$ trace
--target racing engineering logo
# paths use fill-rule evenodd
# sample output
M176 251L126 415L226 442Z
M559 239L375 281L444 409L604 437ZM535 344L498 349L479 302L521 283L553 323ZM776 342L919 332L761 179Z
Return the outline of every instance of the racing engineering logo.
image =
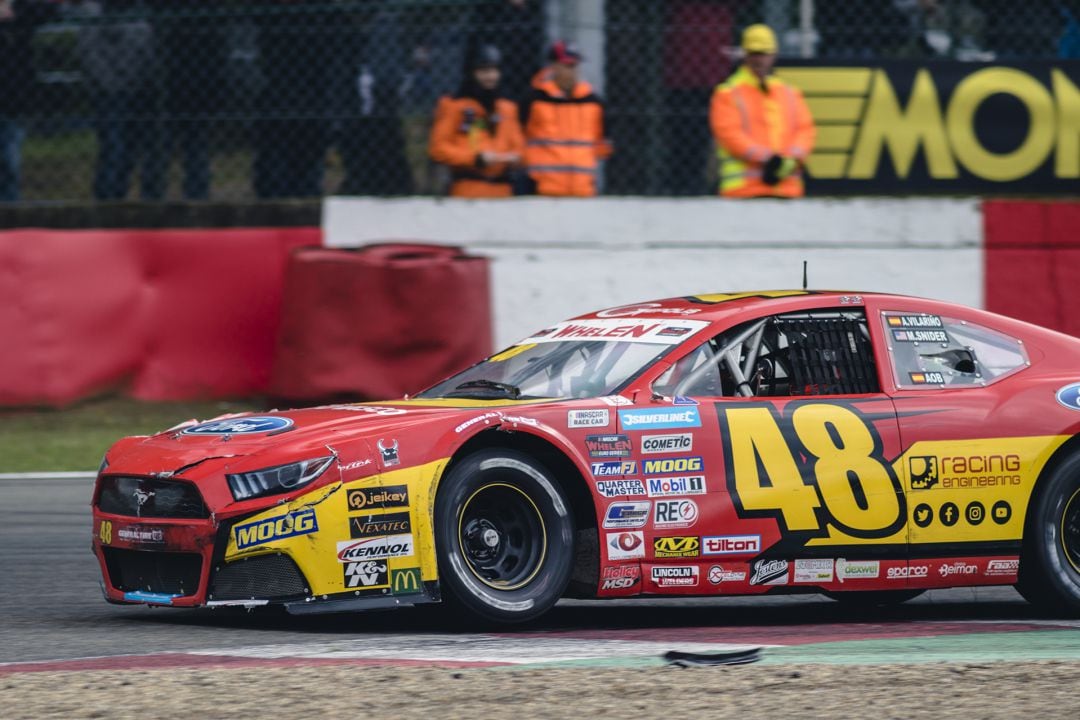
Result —
M914 456L909 458L910 485L912 490L922 490L931 488L938 483L938 467L937 458L933 456Z

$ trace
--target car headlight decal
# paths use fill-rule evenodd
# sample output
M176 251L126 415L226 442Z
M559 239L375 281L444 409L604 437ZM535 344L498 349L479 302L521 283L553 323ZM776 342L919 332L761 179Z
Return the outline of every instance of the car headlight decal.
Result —
M253 471L226 475L232 495L238 501L262 496L282 493L302 487L312 482L324 472L334 459L333 456L310 459L284 465L276 466Z

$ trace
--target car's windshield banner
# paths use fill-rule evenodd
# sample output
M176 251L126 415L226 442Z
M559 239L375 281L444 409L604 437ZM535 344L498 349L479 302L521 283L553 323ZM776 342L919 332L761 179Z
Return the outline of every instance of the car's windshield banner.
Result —
M519 344L547 343L573 341L636 342L653 344L672 345L680 343L688 337L706 327L710 323L700 320L625 318L608 318L565 321L545 329L531 337L522 340Z

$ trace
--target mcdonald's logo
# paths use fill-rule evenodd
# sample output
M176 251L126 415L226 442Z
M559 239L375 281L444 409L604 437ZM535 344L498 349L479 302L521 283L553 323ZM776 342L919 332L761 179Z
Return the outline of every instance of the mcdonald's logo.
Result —
M391 573L391 581L392 589L395 594L401 594L416 593L420 592L421 586L421 577L419 568L408 568L400 570L393 570Z

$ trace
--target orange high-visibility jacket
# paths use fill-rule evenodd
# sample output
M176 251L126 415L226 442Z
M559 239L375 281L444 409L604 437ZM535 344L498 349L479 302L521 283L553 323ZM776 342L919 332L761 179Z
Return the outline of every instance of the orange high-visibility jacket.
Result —
M506 197L512 195L512 185L509 175L510 165L506 163L483 164L480 154L485 151L524 153L524 139L518 117L517 105L512 101L502 98L496 99L494 117L489 117L482 104L473 98L443 96L438 102L429 141L429 155L435 161L450 166L452 178L450 195L460 197Z
M603 104L587 82L579 81L570 93L564 93L550 77L550 71L542 70L534 78L532 91L523 108L523 118L526 140L525 164L530 177L535 181L537 194L555 196L594 196L596 192L596 178L597 160L611 155L611 145L605 136Z
M720 194L726 197L756 197L760 196L801 197L804 193L802 165L813 148L816 132L811 115L800 91L777 78L767 77L765 90L756 76L743 65L716 89L711 100L710 123L719 154ZM762 165L773 155L793 158L800 162L796 171L772 187L762 181Z

